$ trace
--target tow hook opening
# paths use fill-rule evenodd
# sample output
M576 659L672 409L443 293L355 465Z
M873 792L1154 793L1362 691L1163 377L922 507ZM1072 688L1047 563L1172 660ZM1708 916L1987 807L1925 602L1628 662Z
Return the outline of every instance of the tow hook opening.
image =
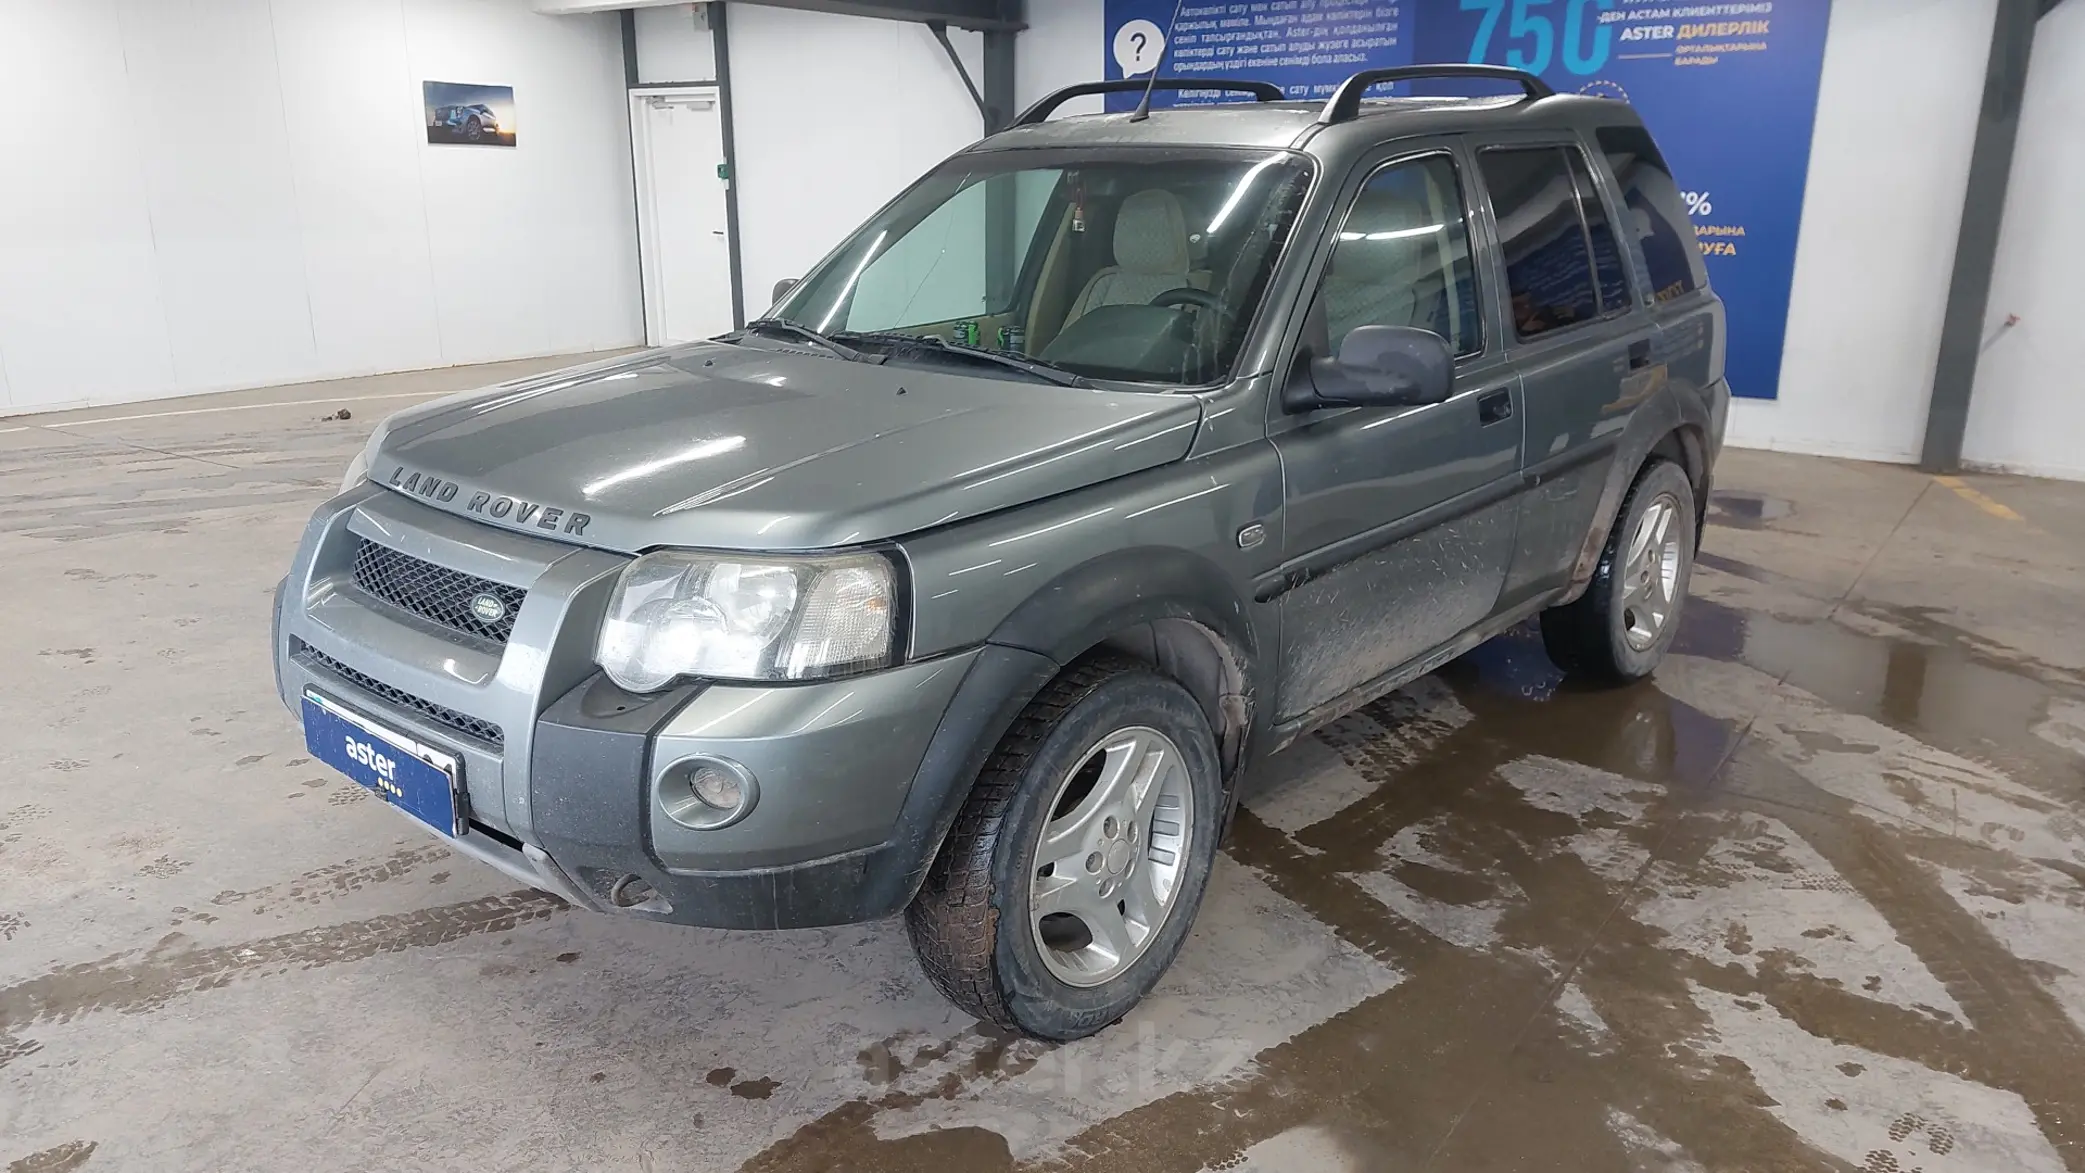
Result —
M651 913L670 913L673 906L646 880L637 874L626 874L615 880L609 888L607 896L608 903L618 909Z

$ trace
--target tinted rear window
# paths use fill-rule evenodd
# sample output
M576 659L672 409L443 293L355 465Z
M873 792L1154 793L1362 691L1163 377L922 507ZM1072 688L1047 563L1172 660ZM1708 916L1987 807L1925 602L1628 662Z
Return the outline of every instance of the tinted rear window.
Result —
M1603 200L1593 180L1587 160L1580 149L1571 149L1566 152L1579 193L1593 255L1602 313L1610 313L1626 308L1629 303L1627 269Z
M1598 143L1618 181L1627 213L1626 237L1639 247L1655 298L1662 302L1706 286L1706 270L1678 187L1662 155L1647 130L1640 127L1604 127L1597 132Z
M1600 302L1579 201L1564 149L1554 147L1528 149L1492 149L1480 153L1480 165L1494 210L1505 260L1515 331L1522 340L1601 316Z

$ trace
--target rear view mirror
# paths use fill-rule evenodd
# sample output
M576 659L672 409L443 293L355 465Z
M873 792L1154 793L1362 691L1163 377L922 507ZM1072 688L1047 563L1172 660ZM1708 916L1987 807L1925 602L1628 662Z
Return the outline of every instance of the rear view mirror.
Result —
M800 278L791 277L778 280L773 288L772 295L773 302L778 303L794 288L800 283Z
M1455 360L1445 340L1431 331L1405 326L1366 325L1354 328L1343 340L1337 357L1312 361L1308 376L1300 374L1284 392L1284 408L1292 413L1339 406L1419 406L1442 402L1452 393Z

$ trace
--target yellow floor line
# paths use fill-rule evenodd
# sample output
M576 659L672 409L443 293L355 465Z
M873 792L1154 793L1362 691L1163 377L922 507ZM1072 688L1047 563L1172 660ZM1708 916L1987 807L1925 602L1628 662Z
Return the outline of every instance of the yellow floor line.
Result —
M1991 516L2010 521L2023 521L2023 517L2011 508L1964 483L1958 476L1939 476L1934 479Z

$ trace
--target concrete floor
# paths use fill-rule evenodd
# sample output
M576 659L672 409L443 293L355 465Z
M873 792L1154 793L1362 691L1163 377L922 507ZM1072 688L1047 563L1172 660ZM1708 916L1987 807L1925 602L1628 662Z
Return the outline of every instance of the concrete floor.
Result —
M684 930L576 913L450 853L307 757L269 687L267 599L305 520L384 409L547 364L512 365L0 423L0 1158L10 1169L279 1170L1410 1170L2085 1170L2085 626L2077 623L2085 486L1979 476L1951 486L1900 468L1731 452L1678 651L1651 684L1606 694L1565 690L1527 634L1510 635L1286 753L1258 776L1184 956L1145 1008L1096 1039L1058 1049L1007 1039L954 1013L925 985L894 924L763 936Z

